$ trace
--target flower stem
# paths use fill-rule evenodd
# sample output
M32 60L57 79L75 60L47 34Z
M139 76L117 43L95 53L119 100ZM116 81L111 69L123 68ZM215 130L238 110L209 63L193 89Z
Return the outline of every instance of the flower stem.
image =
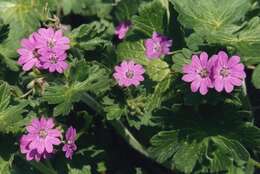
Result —
M123 139L133 148L143 155L149 158L151 158L146 150L135 138L128 129L124 126L122 122L118 120L114 120L108 122ZM100 116L105 117L105 113L102 106L94 99L88 94L86 93L84 93L82 98L81 100L92 109L96 111Z
M242 93L244 100L244 104L246 108L247 109L252 112L253 112L253 108L252 108L250 100L248 96L247 89L245 81L243 81L242 86Z

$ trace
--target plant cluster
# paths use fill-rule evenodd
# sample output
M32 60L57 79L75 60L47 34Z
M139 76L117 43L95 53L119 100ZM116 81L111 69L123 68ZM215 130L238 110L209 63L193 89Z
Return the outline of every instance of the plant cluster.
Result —
M118 173L131 174L163 174L174 173L197 174L256 174L260 166L260 130L258 89L260 88L260 2L256 0L0 0L0 147L0 174L33 174L37 173L48 174L114 174Z

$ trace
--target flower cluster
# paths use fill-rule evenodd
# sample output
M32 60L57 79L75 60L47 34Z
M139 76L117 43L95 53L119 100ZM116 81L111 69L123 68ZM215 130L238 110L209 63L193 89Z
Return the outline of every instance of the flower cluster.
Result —
M203 95L207 94L209 88L215 88L216 91L221 92L224 90L228 93L232 92L235 86L241 86L246 76L244 69L244 65L240 63L240 56L232 56L230 59L225 51L220 51L217 55L213 55L209 60L207 53L203 52L198 56L193 54L191 64L188 64L183 67L183 71L184 75L182 78L185 82L191 82L191 89L193 93L199 91Z
M66 52L69 48L70 40L66 37L64 37L61 30L57 30L57 31L52 28L41 28L36 32L32 33L27 39L22 39L21 43L21 47L17 51L20 56L18 60L18 64L22 66L24 71L28 71L34 68L42 69L46 69L50 72L56 72L62 73L68 68L68 64L66 62L67 55Z
M28 133L22 136L20 140L20 147L21 153L25 154L28 161L33 160L40 161L41 159L45 159L51 156L55 151L54 146L57 146L61 144L62 135L60 130L56 128L54 122L52 118L47 118L41 117L40 119L34 118L29 125L27 125L26 129ZM74 128L70 127L67 132L66 135L66 142L63 147L63 151L66 153L66 157L71 159L74 151L76 150L75 139L76 141L76 131Z
M113 76L116 80L119 86L124 87L128 87L132 85L137 86L141 83L140 82L144 80L144 79L143 75L145 71L142 65L138 64L137 65L134 61L130 60L131 61L123 61L119 66L115 66L115 71L113 75ZM172 40L170 40L166 37L156 32L154 32L151 38L145 40L144 44L145 48L145 54L147 58L151 60L161 58L162 56L169 55L170 53L170 48L172 45ZM131 26L131 22L129 21L125 21L127 22L121 22L116 28L115 33L119 39L121 39L125 38L126 34Z

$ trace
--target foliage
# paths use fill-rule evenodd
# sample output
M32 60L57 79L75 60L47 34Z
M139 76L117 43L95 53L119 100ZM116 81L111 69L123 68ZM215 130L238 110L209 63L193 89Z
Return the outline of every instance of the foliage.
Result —
M0 0L0 147L0 173L7 174L33 173L52 174L97 174L114 173L135 174L158 173L231 174L253 174L258 172L260 148L259 109L260 67L260 2L255 0L63 0ZM224 49L229 55L239 55L246 69L247 78L240 87L236 87L232 93L219 93L212 90L205 96L191 92L190 87L181 79L183 75L183 66L190 63L192 55L205 51L211 56ZM42 69L34 69L24 73L17 62L21 39L26 38L41 27L45 28L50 27L62 30L65 36L70 39L70 48L67 54L68 69L62 74L48 72ZM77 150L71 161L65 158L60 148L55 149L56 153L49 159L38 162L28 161L19 150L19 139L26 131L25 127L33 118L42 116L53 117L59 129L65 132L71 125L77 129ZM139 86L120 87L113 76L115 66L125 60L132 60L145 68L144 79ZM152 37L154 31L174 41L169 54L152 60L146 56L145 40ZM131 25L126 37L120 40L115 34L116 26L124 21L130 21Z

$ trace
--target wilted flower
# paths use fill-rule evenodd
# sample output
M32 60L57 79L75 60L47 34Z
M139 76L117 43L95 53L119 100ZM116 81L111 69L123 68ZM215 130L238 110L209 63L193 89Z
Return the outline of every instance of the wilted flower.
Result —
M63 147L63 149L62 149L65 153L66 158L71 159L72 159L72 154L73 156L74 151L76 151L77 147L75 143L76 137L76 129L71 126L67 131L65 136L66 140L66 142Z
M227 93L233 92L234 86L241 86L244 79L245 79L246 75L245 71L244 70L244 65L240 63L240 57L238 56L233 56L230 58L228 58L228 56L224 51L220 51L217 56L217 59L216 64L214 68L214 77L213 75L214 81L214 85L215 89L219 92L223 91L224 88Z
M156 32L154 32L152 36L152 38L145 40L145 46L146 50L145 52L146 56L150 59L154 59L159 58L162 56L168 55L170 51L170 47L172 46L172 40L170 40L166 37L161 35Z
M120 23L119 24L116 28L115 31L115 35L117 35L118 39L122 39L125 38L126 35L131 25L131 22L129 21L125 21Z
M38 49L36 48L37 42L35 39L35 37L36 33L32 33L29 37L28 39L23 39L21 40L21 44L22 48L20 48L16 51L18 52L20 56L18 60L18 64L23 66L23 70L25 71L29 71L30 70L34 67L39 68L41 67L41 62L40 64Z
M53 119L49 118L47 119L43 117L41 119L37 119L37 118L33 119L31 123L26 127L28 133L27 135L23 135L20 140L20 148L22 153L26 154L27 161L28 160L33 160L31 159L40 160L42 157L45 158L50 154L53 153L53 146L55 145L59 145L61 142L60 138L62 137L61 133L58 129L54 128L55 124L54 125Z
M135 64L134 61L123 61L120 65L115 67L115 72L113 75L117 82L118 82L119 86L126 87L128 87L132 85L137 86L141 83L140 82L144 80L144 79L143 75L145 71L142 65L138 64Z
M66 53L62 52L55 52L57 53L52 52L48 52L43 56L40 57L40 59L42 63L42 67L49 70L49 72L53 72L58 71L56 72L63 73L68 67L68 65L65 60L67 56Z
M191 88L192 92L196 92L199 90L202 95L203 95L207 94L208 90L208 88L213 88L213 83L211 79L212 71L213 65L214 67L215 60L216 59L212 58L208 60L208 55L206 52L202 52L199 58L197 55L193 55L191 64L188 64L183 67L183 73L185 73L185 75L181 78L186 82L191 82Z

